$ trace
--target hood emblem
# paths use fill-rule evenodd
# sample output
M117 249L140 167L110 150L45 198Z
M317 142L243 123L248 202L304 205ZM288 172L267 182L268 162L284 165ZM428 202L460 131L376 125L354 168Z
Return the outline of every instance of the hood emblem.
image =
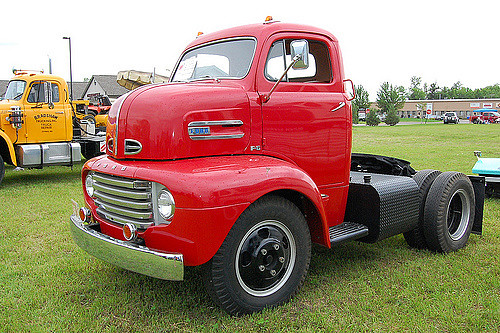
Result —
M243 126L243 121L239 120L220 120L218 121L193 121L188 124L188 133L189 137L193 140L203 140L226 139L236 139L241 138L245 135L240 130L235 133L224 133L218 134L221 128L222 129L239 128ZM216 134L211 134L211 127L212 129L215 127L214 131Z
M210 135L210 127L189 127L188 130L190 138L192 136L206 135Z

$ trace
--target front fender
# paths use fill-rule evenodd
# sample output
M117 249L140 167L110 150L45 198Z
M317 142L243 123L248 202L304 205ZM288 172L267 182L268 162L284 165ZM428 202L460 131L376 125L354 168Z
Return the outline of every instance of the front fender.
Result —
M142 161L118 161L108 158L103 158L93 164L91 169L100 172L119 174L121 170L129 177L153 181L165 185L173 195L176 205L176 212L170 225L159 225L150 227L139 235L146 241L146 247L172 253L183 253L185 265L200 265L210 260L219 248L236 220L249 205L268 193L284 190L299 193L308 199L316 208L320 221L316 224L322 226L322 233L328 235L326 217L320 193L316 185L304 171L292 163L266 156L236 155L190 159L164 162ZM101 229L112 237L121 238L121 228L103 223Z
M14 146L12 142L8 136L2 131L0 131L0 141L1 141L5 142L5 146L6 146L9 152L10 160L14 166L17 166L17 161L15 153ZM4 153L2 152L0 152L0 153Z

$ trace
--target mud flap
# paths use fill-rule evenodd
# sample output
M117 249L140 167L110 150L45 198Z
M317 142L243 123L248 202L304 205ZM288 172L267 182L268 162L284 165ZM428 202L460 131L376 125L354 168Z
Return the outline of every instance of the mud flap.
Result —
M475 214L473 227L471 232L474 234L482 235L482 226L484 206L485 192L485 177L481 176L468 176L468 177L472 183L474 191L475 199Z

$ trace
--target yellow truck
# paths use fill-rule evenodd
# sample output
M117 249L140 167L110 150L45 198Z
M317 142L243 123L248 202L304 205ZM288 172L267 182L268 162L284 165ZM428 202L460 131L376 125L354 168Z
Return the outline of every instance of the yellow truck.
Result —
M68 86L65 80L57 76L40 73L35 73L15 71L15 77L9 81L5 95L0 102L0 183L5 173L5 163L19 167L28 168L41 168L51 165L65 165L70 166L81 160L81 154L87 159L99 155L104 146L107 115L95 117L88 113L88 101L70 101Z

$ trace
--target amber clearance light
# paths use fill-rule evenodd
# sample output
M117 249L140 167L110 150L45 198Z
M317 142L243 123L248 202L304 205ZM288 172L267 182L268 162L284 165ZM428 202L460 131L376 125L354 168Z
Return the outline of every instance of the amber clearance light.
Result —
M86 223L89 223L91 219L91 212L89 208L85 207L81 207L79 210L79 216L82 221Z
M123 226L123 234L124 238L128 241L134 241L137 237L137 229L135 225L128 223Z

